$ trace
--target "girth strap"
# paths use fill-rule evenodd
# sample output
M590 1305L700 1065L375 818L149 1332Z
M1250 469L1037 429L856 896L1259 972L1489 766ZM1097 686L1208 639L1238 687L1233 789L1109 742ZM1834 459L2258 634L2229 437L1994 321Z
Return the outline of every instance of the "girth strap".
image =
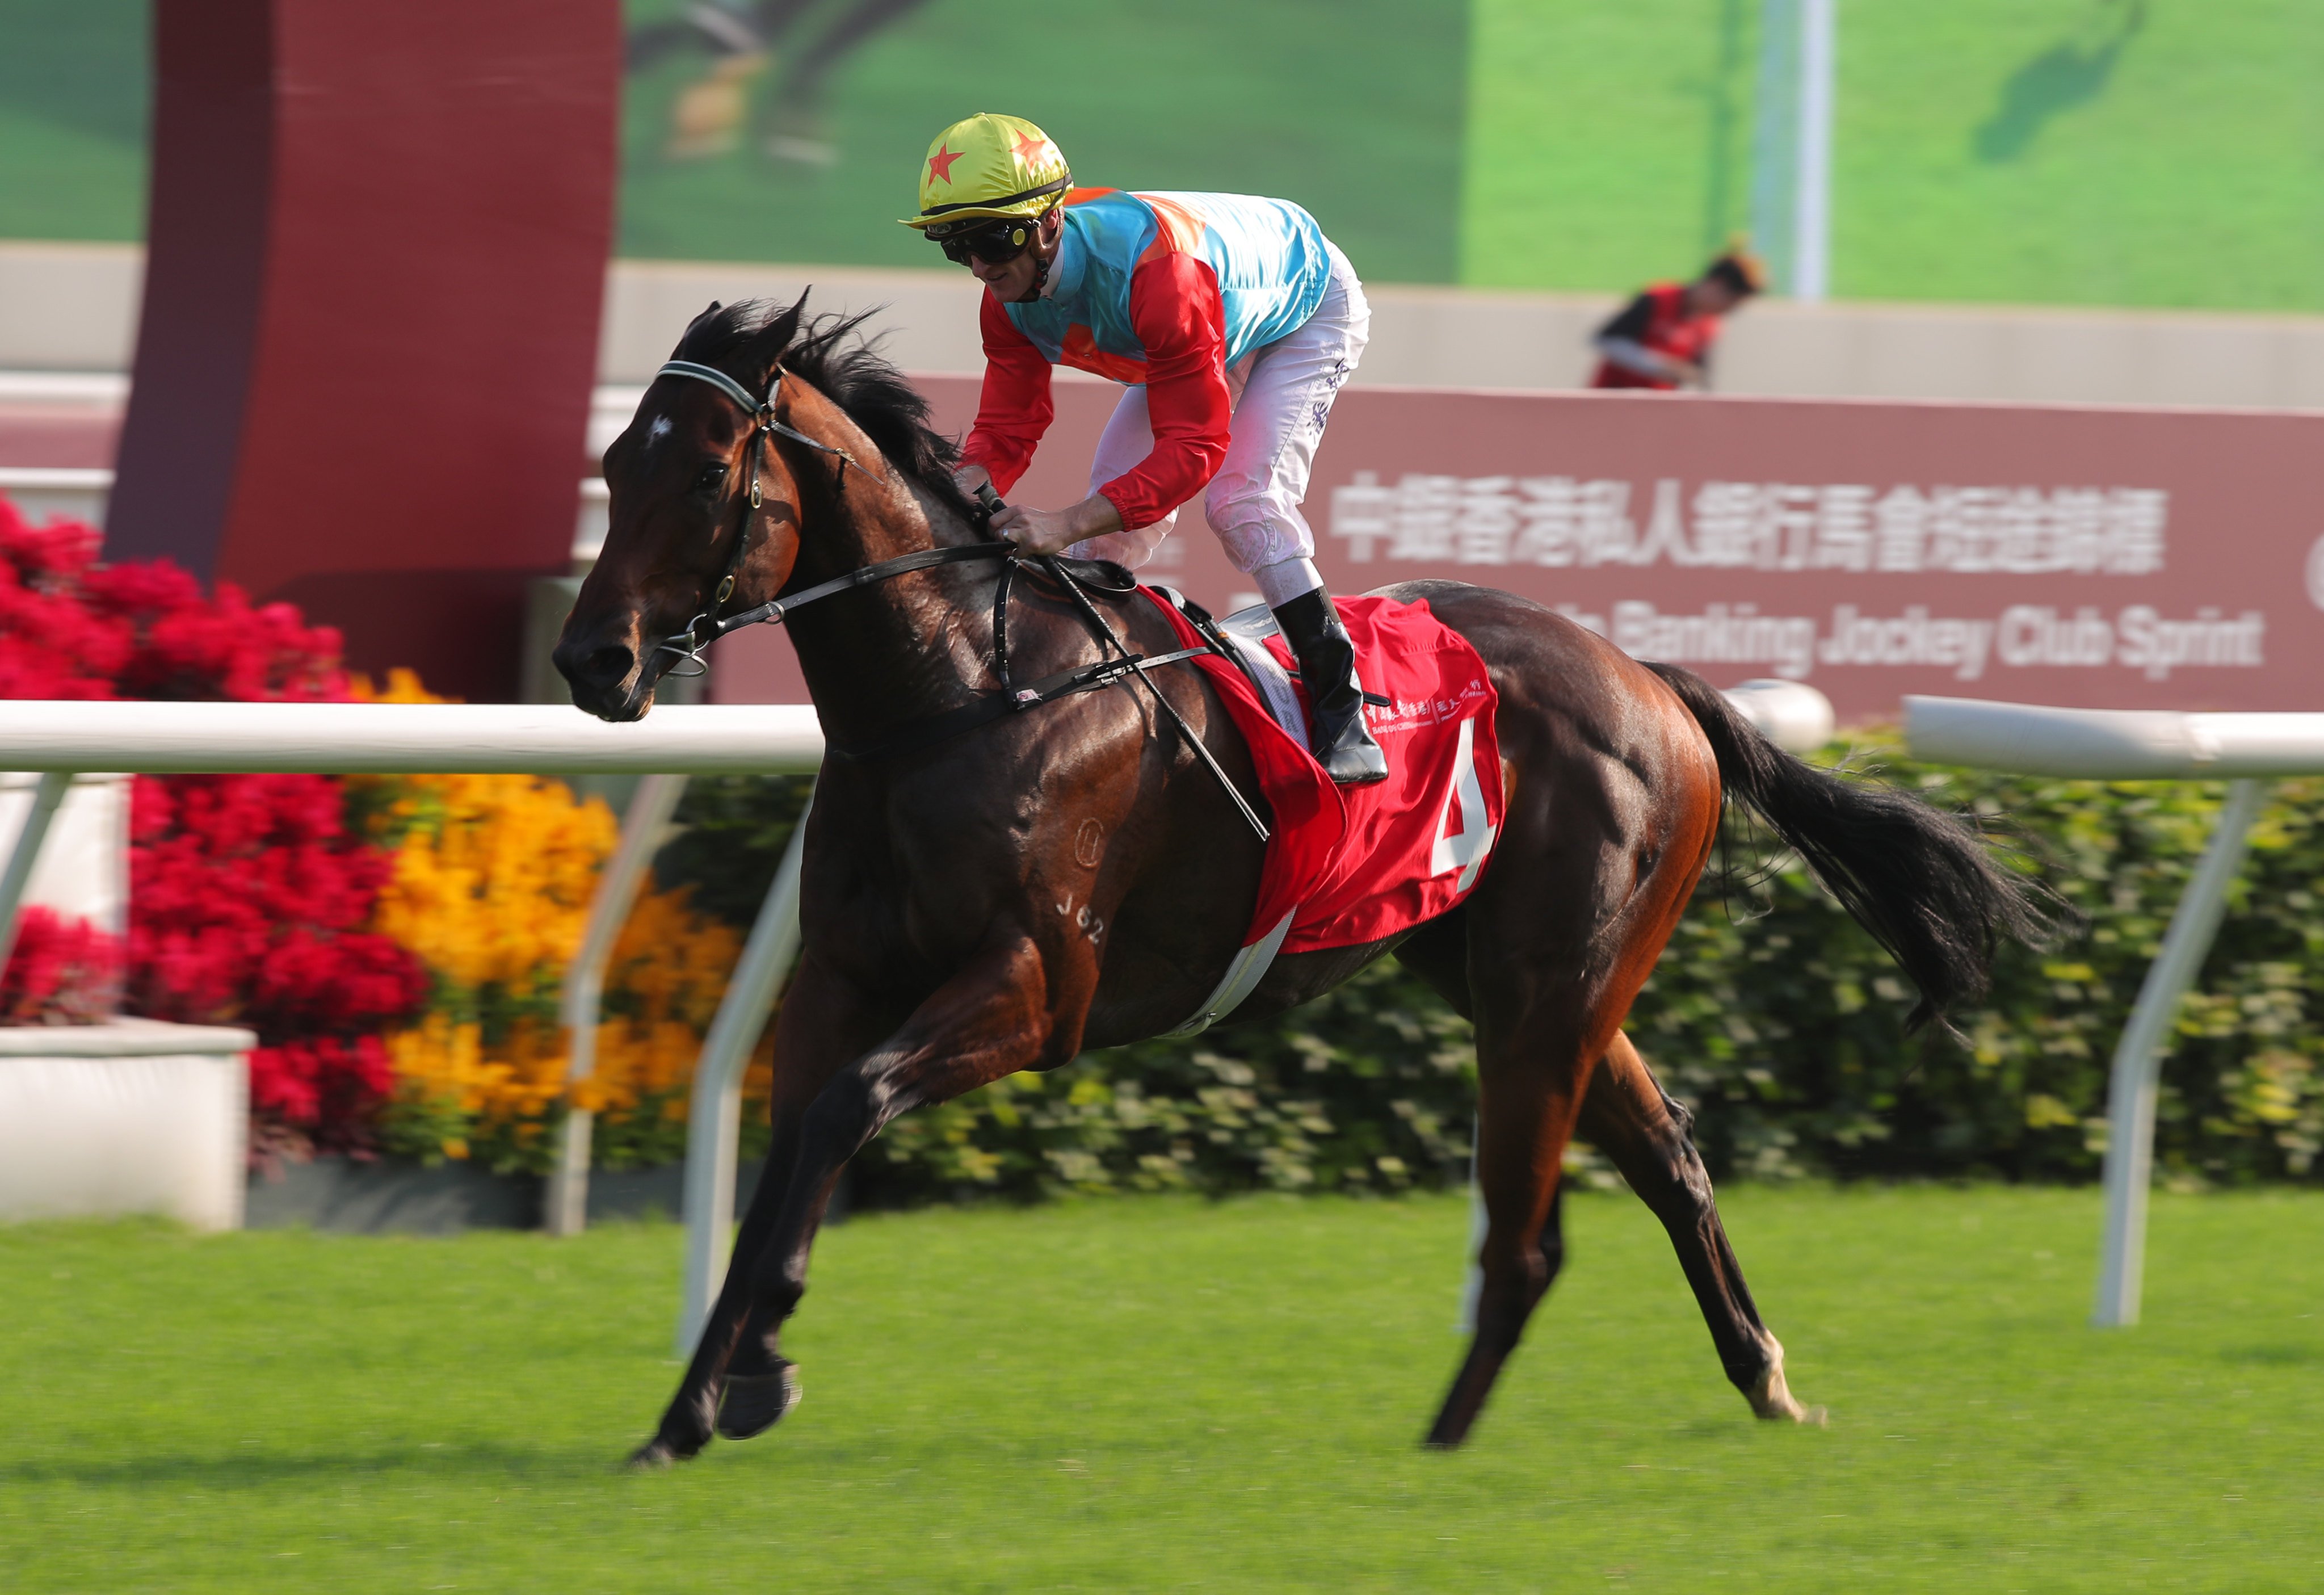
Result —
M1219 982L1194 1014L1156 1039L1182 1039L1196 1036L1227 1018L1248 998L1268 972L1291 928L1298 909L1293 908L1259 941L1242 948L1230 963Z

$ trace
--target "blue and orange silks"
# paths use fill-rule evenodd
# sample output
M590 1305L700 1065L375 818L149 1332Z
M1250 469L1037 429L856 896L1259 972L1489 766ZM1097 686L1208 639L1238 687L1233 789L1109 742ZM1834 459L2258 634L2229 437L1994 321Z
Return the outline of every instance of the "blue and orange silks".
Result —
M1059 249L1041 299L1030 304L1003 304L987 290L980 319L987 365L978 419L963 451L964 459L983 466L1004 494L1022 474L1053 415L1049 387L1052 365L1062 364L1147 390L1155 449L1138 467L1099 487L1130 530L1148 525L1198 494L1218 469L1228 441L1231 405L1225 372L1249 354L1288 334L1313 316L1330 284L1332 253L1314 218L1295 203L1248 196L1080 189L1068 195Z

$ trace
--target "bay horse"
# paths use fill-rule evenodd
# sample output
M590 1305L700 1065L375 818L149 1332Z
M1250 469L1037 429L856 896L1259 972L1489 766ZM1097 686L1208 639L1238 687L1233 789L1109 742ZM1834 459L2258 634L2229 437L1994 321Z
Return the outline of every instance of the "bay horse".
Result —
M801 962L776 1019L770 1156L698 1346L638 1466L661 1465L774 1424L798 1394L778 1335L805 1292L810 1246L842 1167L894 1117L1001 1079L1166 1032L1196 1012L1239 948L1264 853L1224 784L1265 812L1244 744L1203 673L1183 664L1070 696L936 740L906 733L999 696L993 617L1004 560L933 553L983 542L981 515L951 478L955 454L903 376L855 338L854 320L805 318L801 303L715 305L695 320L604 460L611 526L554 653L579 707L616 723L647 714L661 674L696 650L705 627L780 603L829 745L803 844ZM1605 640L1516 595L1444 580L1383 589L1428 605L1481 654L1498 693L1507 824L1482 876L1462 904L1394 942L1279 957L1232 1018L1259 1022L1314 998L1392 952L1475 1026L1479 1075L1477 1178L1488 1222L1473 1335L1425 1443L1461 1444L1561 1264L1560 1160L1577 1133L1603 1152L1667 1229L1727 1376L1762 1419L1805 1421L1724 1232L1684 1110L1665 1094L1619 1027L1710 859L1726 798L1755 809L1918 984L1915 1027L1980 995L1998 942L2045 934L2043 906L1969 825L1897 789L1826 774L1775 749L1692 673L1635 661ZM1102 660L1096 622L1150 657L1176 646L1165 617L1142 596L1094 594L1092 611L1030 576L1017 582L1005 629L1015 682Z

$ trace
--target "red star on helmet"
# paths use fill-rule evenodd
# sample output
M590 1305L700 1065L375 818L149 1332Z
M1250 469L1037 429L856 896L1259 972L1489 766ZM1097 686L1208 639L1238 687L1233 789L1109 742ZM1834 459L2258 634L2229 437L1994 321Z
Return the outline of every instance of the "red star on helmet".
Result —
M1014 153L1021 161L1030 165L1050 152L1054 146L1045 138L1038 138L1030 134L1019 134L1015 142Z
M964 152L950 152L947 146L940 145L938 152L928 158L929 170L933 177L949 183L951 167Z

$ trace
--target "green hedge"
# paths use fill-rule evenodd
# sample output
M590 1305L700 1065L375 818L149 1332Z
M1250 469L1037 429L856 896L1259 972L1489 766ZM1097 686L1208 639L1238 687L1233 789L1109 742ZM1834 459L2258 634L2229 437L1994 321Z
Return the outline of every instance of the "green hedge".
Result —
M2009 950L1987 1007L1960 1020L1969 1044L1903 1033L1911 991L1884 955L1791 860L1747 824L1730 821L1723 869L1708 878L1630 1018L1629 1031L1672 1093L1694 1109L1703 1154L1719 1175L1937 1176L2071 1181L2094 1177L2104 1150L2107 1071L2112 1047L2220 804L2217 783L2065 783L1890 762L1879 773L2015 832L2024 864L2089 917L2089 933L2044 953ZM858 1163L859 1196L872 1203L1069 1189L1395 1189L1463 1179L1475 1077L1468 1027L1391 960L1317 1002L1270 1024L1222 1028L1190 1044L1149 1043L1088 1056L1050 1075L1021 1075L891 1126ZM2167 1178L2203 1184L2316 1177L2324 1138L2324 831L2317 818L2324 781L2276 787L2218 943L2180 1020L2158 1114L2158 1164ZM661 862L666 879L698 879L738 918L754 908L798 806L797 783L736 779L696 782L681 816L697 827ZM1584 1148L1576 1171L1608 1177Z
M1885 775L2016 833L2031 869L2088 917L2088 932L2044 953L2012 947L2000 961L1991 1000L1960 1021L1969 1045L1902 1034L1909 991L1882 954L1795 867L1781 870L1724 911L1710 881L1671 943L1628 1028L1671 1091L1695 1106L1705 1155L1717 1169L1756 1175L1997 1175L2022 1180L2094 1178L2105 1151L2107 1073L2113 1047L2214 821L2225 789L2217 783L2102 783L2047 780L1923 767L1898 761ZM2179 1021L2158 1110L2158 1164L2168 1178L2211 1183L2313 1176L2324 1132L2324 1044L2316 1021L2324 1015L2324 838L2316 816L2324 781L2282 782L2263 816L2225 927ZM1738 849L1738 863L1765 860L1757 847Z

